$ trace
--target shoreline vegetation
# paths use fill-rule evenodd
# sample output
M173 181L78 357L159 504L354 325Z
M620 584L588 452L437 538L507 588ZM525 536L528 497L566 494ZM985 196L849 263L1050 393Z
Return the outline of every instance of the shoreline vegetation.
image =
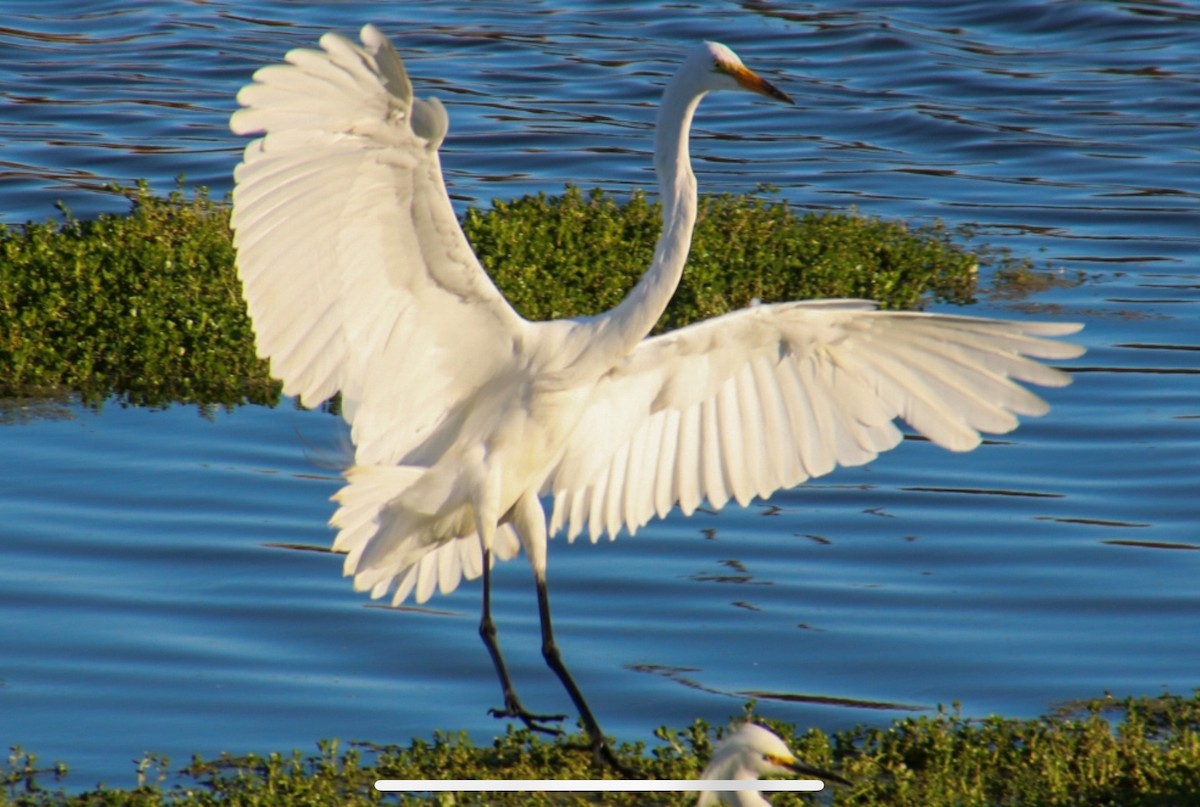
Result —
M163 406L176 403L222 406L279 403L279 387L257 356L235 269L227 201L212 200L204 190L155 196L143 182L134 188L112 188L131 200L131 212L82 222L63 209L61 220L0 227L0 397L25 399L76 395L93 407L113 399L122 405ZM967 305L975 300L978 259L939 225L921 229L852 213L796 214L783 202L748 197L710 196L703 198L687 271L658 329L667 330L753 303L820 297L868 297L888 308L914 308L929 299ZM569 188L560 196L531 196L465 212L463 229L498 286L521 314L534 320L593 314L616 305L649 264L660 227L660 208L638 191L622 201L601 192Z
M1168 694L1119 701L1108 696L1072 704L1038 719L965 718L956 711L939 708L936 714L901 718L886 726L860 726L828 736L816 729L802 734L788 724L754 717L780 734L806 763L835 771L852 782L851 787L832 785L821 795L771 794L773 805L812 804L903 807L944 807L967 805L1181 807L1200 804L1200 692L1189 697ZM583 735L553 740L511 727L489 745L475 745L463 734L436 733L432 741L415 739L407 746L321 741L315 754L281 753L204 760L197 757L178 769L166 758L150 754L135 763L136 786L125 790L102 785L85 792L66 792L60 784L69 774L61 762L47 766L20 748L13 748L3 769L0 807L123 805L134 807L233 805L257 807L280 805L377 805L694 805L696 793L504 793L380 794L372 786L377 779L575 779L616 778L612 771L593 766ZM654 779L696 779L708 758L718 733L701 720L684 729L659 728L655 744L621 743L614 748L618 759Z
M64 209L61 220L0 227L0 396L27 402L48 398L156 407L180 403L206 407L280 403L279 387L257 357L234 266L227 202L179 189L163 199L143 185L117 190L131 199L131 212L80 222ZM1033 720L962 717L955 708L827 735L766 720L810 764L835 770L856 784L813 797L775 793L773 804L898 805L1200 805L1200 696L1192 695L1086 700ZM321 741L316 751L191 761L182 767L153 753L134 763L128 789L71 782L68 767L13 746L0 771L0 805L141 805L596 804L693 804L695 794L462 794L385 797L371 789L375 779L584 778L613 775L592 765L589 755L571 747L580 737L552 740L511 728L488 745L475 746L464 734L443 733L402 746ZM921 229L850 213L794 214L784 203L749 197L704 197L688 270L660 328L666 330L749 304L827 296L870 297L890 308L915 308L930 300L966 305L979 294L978 264L983 260L939 225ZM615 305L649 263L659 228L659 208L638 192L625 199L569 188L560 196L534 196L465 212L463 228L500 288L522 315L535 319L592 314ZM717 732L699 720L690 727L656 731L656 744L624 743L616 748L620 760L654 778L695 779L709 755ZM1008 297L1056 280L1007 255L986 255L996 294Z

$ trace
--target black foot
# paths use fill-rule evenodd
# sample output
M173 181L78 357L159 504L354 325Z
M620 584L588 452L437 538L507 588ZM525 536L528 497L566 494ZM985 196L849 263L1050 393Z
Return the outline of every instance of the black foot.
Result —
M511 718L520 720L531 730L556 736L560 736L564 733L561 728L548 724L553 723L559 723L566 719L566 714L537 714L529 712L514 695L506 697L506 707L489 709L489 714L497 719Z

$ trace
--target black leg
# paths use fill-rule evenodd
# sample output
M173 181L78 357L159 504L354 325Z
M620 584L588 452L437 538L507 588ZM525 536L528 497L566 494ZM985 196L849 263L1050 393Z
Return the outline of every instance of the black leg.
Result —
M638 773L619 762L613 753L584 697L563 662L558 648L554 640L547 586L545 579L539 575L536 580L542 635L542 654L548 666L553 670L568 693L580 716L590 740L592 752L597 764L606 764L627 778L641 778Z
M545 724L549 722L558 722L565 719L566 715L547 715L530 713L523 705L517 695L502 655L497 639L497 633L491 617L490 602L490 552L485 550L483 556L483 598L482 611L479 633L490 655L501 684L505 703L503 709L492 708L489 713L498 718L519 718L529 729L555 735L561 735L561 729Z

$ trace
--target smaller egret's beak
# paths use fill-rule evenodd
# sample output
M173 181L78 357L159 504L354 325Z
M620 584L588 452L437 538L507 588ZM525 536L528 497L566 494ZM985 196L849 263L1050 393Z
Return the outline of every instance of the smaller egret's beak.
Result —
M724 68L726 72L734 78L742 88L790 104L794 104L791 98L768 81L743 65L732 65Z
M827 782L831 782L850 787L852 783L841 777L825 770L809 766L801 762L794 757L768 757L768 760L800 776L820 779Z

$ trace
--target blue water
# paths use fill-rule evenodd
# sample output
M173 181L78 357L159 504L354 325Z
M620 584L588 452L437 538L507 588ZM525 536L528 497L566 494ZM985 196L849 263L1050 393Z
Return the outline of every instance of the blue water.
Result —
M1069 698L1191 690L1200 684L1200 54L1200 4L1158 2L668 3L166 2L38 2L0 23L0 222L57 216L56 200L83 217L127 208L105 185L145 178L165 193L179 176L225 194L242 145L225 127L236 90L261 66L333 29L351 32L373 20L398 41L420 93L443 97L453 121L442 160L460 206L575 184L619 191L652 187L649 152L656 94L689 41L719 38L797 99L795 110L734 95L704 101L692 144L702 191L750 192L766 183L797 209L850 208L917 223L974 224L977 244L1010 249L1058 281L1033 296L985 295L971 314L1084 321L1088 355L1071 363L1075 385L1048 393L1053 412L967 455L950 455L920 441L746 509L668 519L606 546L553 544L549 569L560 645L608 732L645 741L656 726L727 720L756 691L764 714L830 730L960 700L967 714L1036 715ZM70 786L134 784L134 760L149 750L183 762L195 753L312 749L321 737L398 741L463 728L482 741L504 727L485 715L500 694L477 634L478 585L403 612L373 607L341 577L338 557L285 546L323 547L347 433L336 418L291 407L210 412L103 408L99 414L52 402L5 409L0 443L0 739L71 766ZM521 559L498 569L495 614L522 697L535 710L571 710L540 658L530 573Z

